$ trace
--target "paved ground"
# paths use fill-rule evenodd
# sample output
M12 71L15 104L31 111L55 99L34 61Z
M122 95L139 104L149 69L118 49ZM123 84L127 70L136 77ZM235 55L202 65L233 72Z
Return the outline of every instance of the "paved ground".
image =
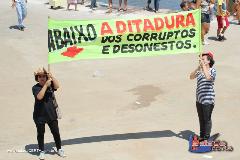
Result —
M188 75L197 65L197 54L172 55L166 56L138 58L125 58L102 60L87 60L55 64L51 68L61 83L61 88L57 93L58 102L63 112L63 118L59 123L64 147L67 155L66 159L105 160L172 160L176 159L189 160L213 159L222 160L238 160L240 156L239 139L237 135L239 135L240 93L240 68L239 64L240 52L238 39L240 34L239 26L232 24L225 36L229 39L222 43L213 40L217 23L213 22L210 33L208 34L210 45L203 49L215 52L217 75L216 86L216 104L213 114L213 126L212 133L221 133L220 139L225 140L235 148L234 152L214 152L207 154L192 154L188 152L188 142L185 138L190 134L194 132L198 133L198 121L195 106L195 90L196 82L188 80ZM0 159L8 160L37 159L35 155L27 153L6 153L11 149L28 149L36 147L36 130L32 119L33 99L31 88L34 83L33 72L38 66L47 66L47 17L48 13L52 18L77 18L81 19L110 18L121 16L151 15L152 13L136 11L123 15L116 13L105 16L103 9L90 14L87 7L79 7L80 12L59 10L48 10L49 6L45 4L45 1L29 0L28 9L28 16L25 23L28 28L23 32L8 28L17 22L15 10L10 9L10 2L0 1L0 36L1 56L0 63L1 71L0 86L1 90L0 97L0 120L2 124L0 138ZM47 127L45 137L47 147L51 146L53 139ZM59 159L57 155L48 154L47 159Z

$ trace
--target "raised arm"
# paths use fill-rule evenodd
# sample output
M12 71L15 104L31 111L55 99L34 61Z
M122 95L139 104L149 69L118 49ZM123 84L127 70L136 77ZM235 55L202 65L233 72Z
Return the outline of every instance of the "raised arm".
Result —
M48 74L48 78L52 79L53 84L54 88L54 89L58 89L60 86L58 80L49 72Z
M200 66L198 66L192 73L191 71L190 78L192 80L196 78L196 74L199 70L200 72Z
M206 79L208 80L212 80L212 78L209 72L209 70L207 66L202 59L202 53L200 56L200 65L202 69L202 71L204 74Z
M212 80L212 77L211 77L208 69L206 65L203 64L202 67L202 69L206 79L208 80Z
M42 100L48 87L51 85L51 81L53 80L49 79L48 79L40 91L37 95L36 97L38 100Z

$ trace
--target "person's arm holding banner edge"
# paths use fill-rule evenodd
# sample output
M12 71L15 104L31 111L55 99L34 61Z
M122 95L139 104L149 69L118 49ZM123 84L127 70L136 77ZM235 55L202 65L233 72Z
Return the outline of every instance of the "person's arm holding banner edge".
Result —
M51 72L48 72L47 76L48 74L48 78L50 78L52 80L54 89L57 90L60 86L58 80L53 76Z
M200 71L200 66L198 66L192 73L191 71L190 78L192 80L196 78L196 76L197 72Z
M43 86L39 93L38 93L36 97L38 100L42 100L48 87L51 85L51 81L53 80L50 79L49 78Z
M207 64L206 65L203 58L203 54L200 54L199 57L199 65L197 69L195 69L192 73L191 71L190 78L191 80L196 78L198 76L196 75L198 71L202 71L202 72L204 75L206 79L207 80L212 81L210 80L214 80L213 79L210 74L209 72L209 68Z

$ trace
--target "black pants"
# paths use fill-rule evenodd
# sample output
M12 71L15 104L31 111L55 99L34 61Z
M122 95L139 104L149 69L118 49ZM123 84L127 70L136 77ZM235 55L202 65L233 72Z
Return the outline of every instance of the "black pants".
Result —
M204 138L202 139L207 140L210 136L212 125L211 115L214 107L214 104L202 104L198 102L196 102L196 105L199 119L200 129L200 138Z
M55 143L58 150L61 149L61 140L59 130L58 124L58 120L54 120L46 123L48 124L48 125L54 138ZM39 149L42 151L44 151L44 138L45 128L45 124L44 122L42 123L35 123L37 128L37 137Z

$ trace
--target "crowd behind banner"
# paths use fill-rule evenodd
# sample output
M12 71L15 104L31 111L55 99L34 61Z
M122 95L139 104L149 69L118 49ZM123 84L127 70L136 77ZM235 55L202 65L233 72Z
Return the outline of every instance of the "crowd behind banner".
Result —
M180 8L185 11L202 8L202 39L204 45L209 43L204 40L204 36L205 36L209 30L210 26L210 19L211 21L215 14L218 22L217 39L220 41L226 40L224 34L229 25L228 16L232 15L238 21L238 25L240 25L240 0L182 0L181 5L180 3ZM18 20L18 25L15 26L22 31L26 28L23 22L27 15L27 0L12 0L12 8L16 8ZM71 10L72 5L77 12L78 10L77 5L84 5L86 0L49 0L49 5L53 8L61 8L65 1L67 1L67 10ZM159 4L160 0L146 0L146 7L143 8L150 12L154 12L159 13ZM119 0L118 12L126 12L128 9L127 4L129 0ZM92 11L98 9L97 0L91 0L89 7ZM113 0L108 0L108 5L106 13L112 13L113 9ZM154 8L151 8L151 3L153 3Z
M233 14L234 18L238 20L238 24L240 25L240 0L182 0L180 7L183 11L187 11L197 9L201 9L202 11L202 17L201 21L202 25L202 43L203 45L207 45L210 43L205 40L205 35L209 32L210 26L210 22L214 19L215 15L218 23L217 34L217 36L216 37L218 41L223 41L227 39L224 34L229 26L229 22L228 17ZM158 13L159 11L159 4L160 0L154 0L153 3L154 8L155 9L151 8L151 0L146 0L147 5L144 8L145 10ZM84 0L67 0L68 5L67 9L70 10L70 6L73 5L75 6L75 10L77 10L77 5L79 4L83 5L84 4ZM127 11L127 0L119 0L118 11ZM90 9L95 10L96 10L98 6L96 0L91 0L91 2ZM112 0L108 0L108 11L105 13L111 13L112 11L113 5ZM49 0L52 1L63 1L61 0ZM124 1L123 5L122 6L122 1Z
M238 20L238 25L240 25L240 0L191 0L193 1L187 0L182 0L182 2L180 6L183 11L187 11L196 9L200 8L202 11L202 17L201 21L202 25L202 44L204 45L208 45L209 43L204 39L205 35L209 32L210 26L210 22L214 19L215 15L217 20L218 26L217 31L217 35L216 39L219 41L223 41L227 39L224 34L227 29L228 28L230 23L229 22L228 17L232 14L234 18Z

